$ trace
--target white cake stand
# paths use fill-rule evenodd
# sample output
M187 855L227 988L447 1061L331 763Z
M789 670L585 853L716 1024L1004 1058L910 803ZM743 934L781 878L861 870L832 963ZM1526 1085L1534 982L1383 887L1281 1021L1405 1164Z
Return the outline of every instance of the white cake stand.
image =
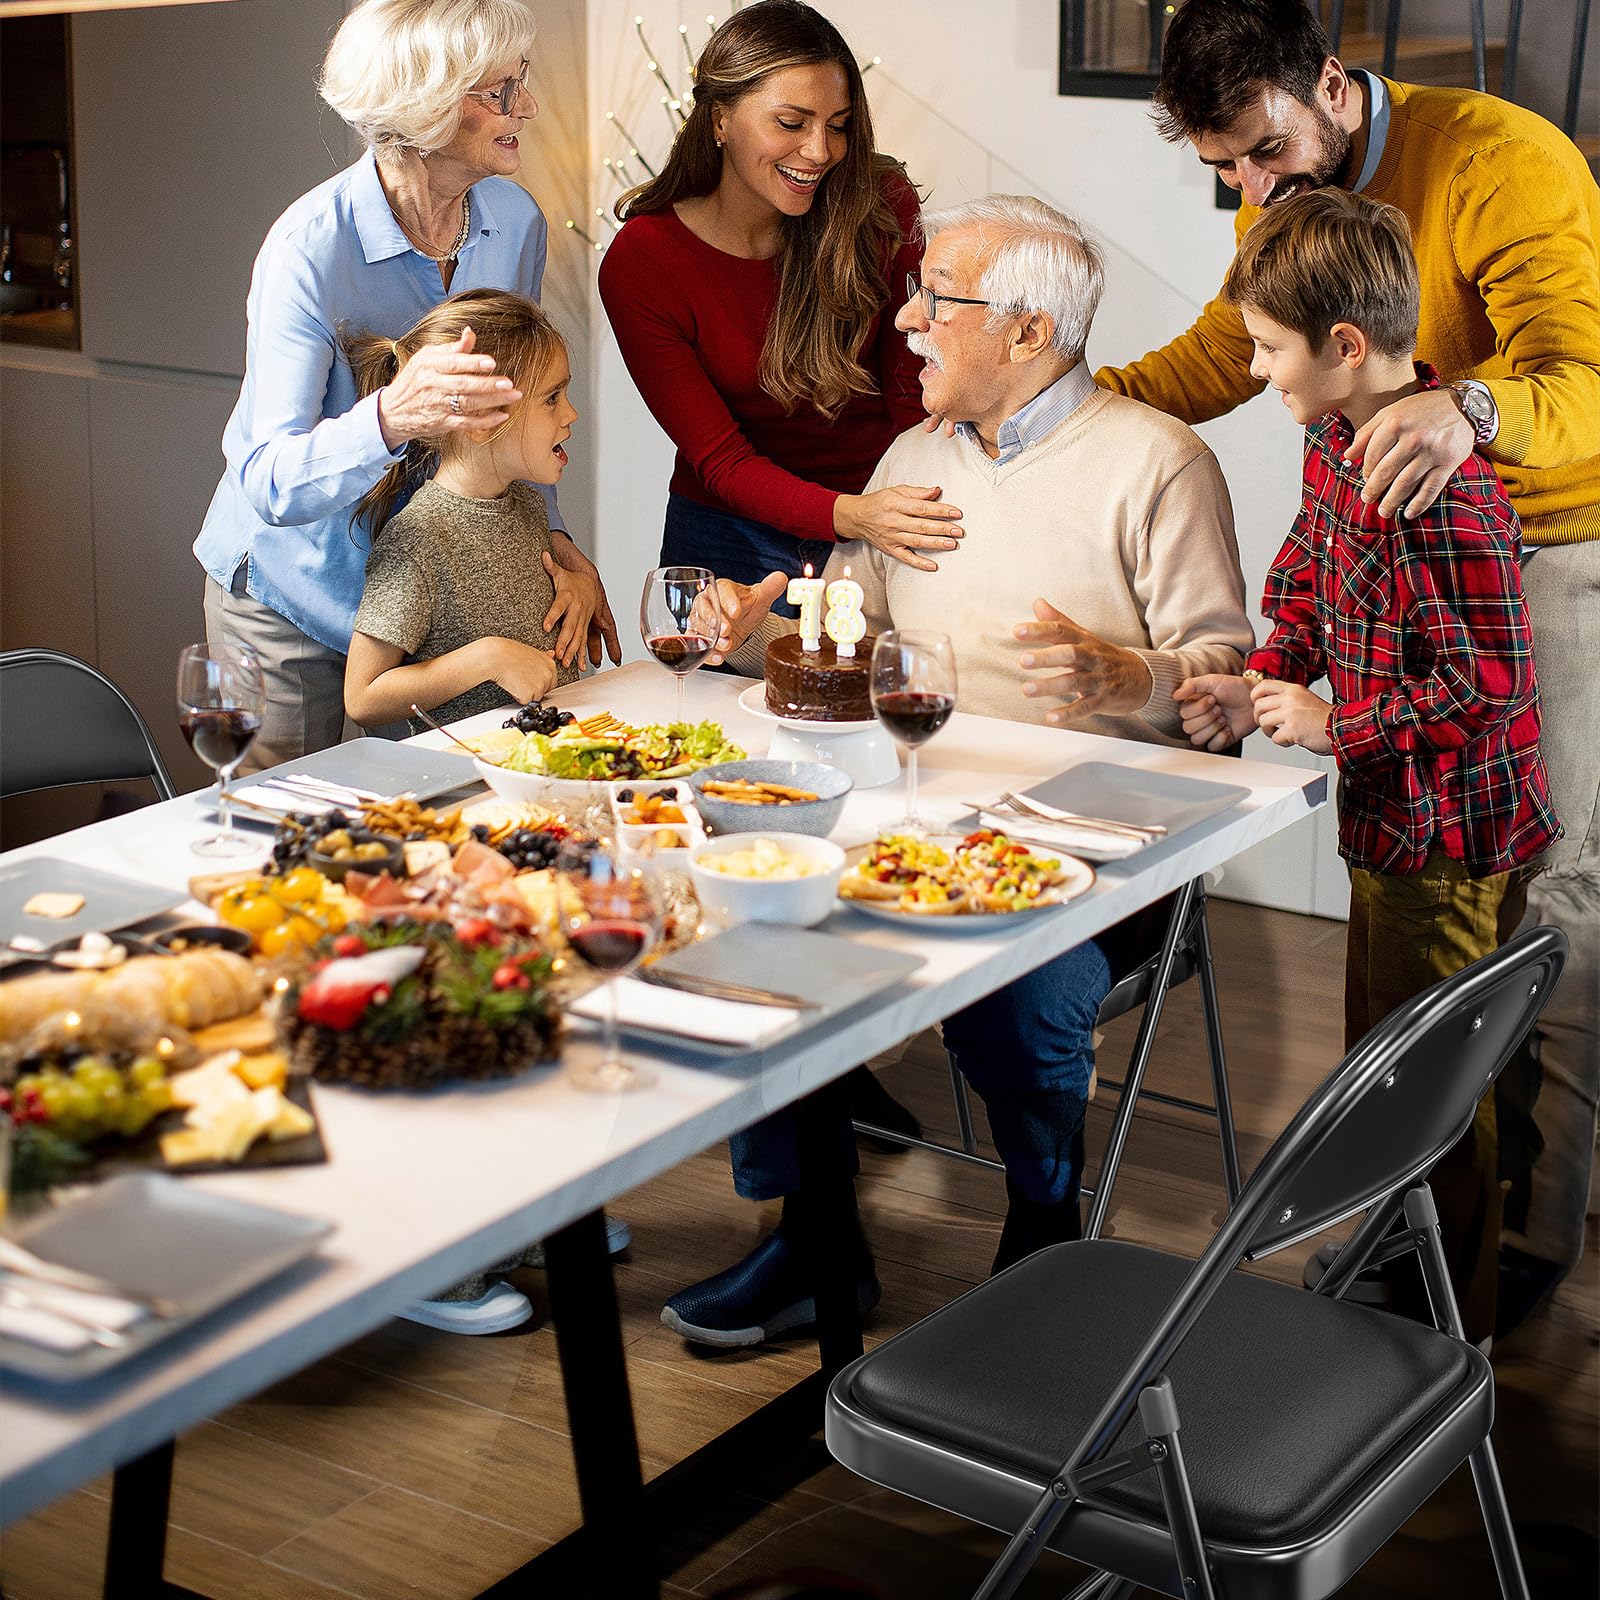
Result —
M739 704L746 713L775 725L768 755L772 759L819 761L844 771L858 788L872 788L895 782L900 774L899 756L893 739L876 719L841 722L823 722L781 717L771 712L765 702L765 684L757 681L739 695Z

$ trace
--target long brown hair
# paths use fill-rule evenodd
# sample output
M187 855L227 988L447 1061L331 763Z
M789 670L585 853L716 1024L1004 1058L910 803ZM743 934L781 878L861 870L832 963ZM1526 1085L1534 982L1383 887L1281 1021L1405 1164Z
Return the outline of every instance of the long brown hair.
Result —
M758 372L763 389L792 412L804 402L832 421L855 394L875 394L879 385L858 359L872 322L890 298L885 266L901 237L899 224L883 193L883 176L900 165L876 153L871 117L859 69L845 40L830 22L801 0L760 0L735 12L714 33L695 66L694 105L659 176L622 196L615 209L619 218L665 212L679 201L711 194L720 182L724 161L713 130L713 108L728 108L774 73L798 66L837 64L845 75L851 103L851 124L844 158L821 182L811 208L803 216L784 219L778 298L766 335Z
M496 376L508 377L527 403L557 353L565 349L565 341L538 304L523 296L491 288L462 291L431 309L398 340L371 334L342 334L342 343L351 367L358 396L364 398L394 381L404 363L426 346L454 344L468 326L475 334L474 354L493 356ZM363 524L375 536L381 531L408 485L428 475L447 456L492 442L514 423L516 407L510 417L485 436L452 430L411 441L405 459L394 464L358 503L351 525Z

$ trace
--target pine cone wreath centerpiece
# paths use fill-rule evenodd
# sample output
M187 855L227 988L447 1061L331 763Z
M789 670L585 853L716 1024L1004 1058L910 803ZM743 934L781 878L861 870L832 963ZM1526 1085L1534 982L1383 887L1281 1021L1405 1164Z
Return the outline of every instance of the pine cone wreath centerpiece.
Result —
M416 1089L510 1075L558 1055L562 1030L561 1007L552 985L552 957L537 939L510 932L483 917L452 925L446 921L373 923L349 927L283 996L280 1020L294 1067L321 1080L386 1089Z

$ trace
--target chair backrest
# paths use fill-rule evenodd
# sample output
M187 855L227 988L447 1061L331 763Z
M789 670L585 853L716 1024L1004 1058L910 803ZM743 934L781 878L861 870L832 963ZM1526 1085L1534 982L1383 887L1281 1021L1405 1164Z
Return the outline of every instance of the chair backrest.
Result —
M175 789L146 724L125 694L99 670L66 653L44 649L21 649L0 653L0 797L74 784L149 778L161 799L172 799Z
M1261 1214L1244 1253L1251 1258L1267 1254L1364 1209L1422 1176L1468 1128L1478 1102L1542 1010L1564 966L1568 942L1557 929L1539 928L1528 932L1400 1006L1364 1037L1311 1097L1268 1152L1238 1201Z
M1568 942L1560 929L1538 926L1402 1005L1366 1035L1309 1098L1262 1159L1224 1221L1063 1468L1063 1474L1103 1455L1131 1415L1141 1391L1160 1374L1219 1286L1246 1256L1262 1256L1371 1205L1389 1205L1396 1193L1428 1170L1468 1127L1477 1103L1543 1009L1565 964Z

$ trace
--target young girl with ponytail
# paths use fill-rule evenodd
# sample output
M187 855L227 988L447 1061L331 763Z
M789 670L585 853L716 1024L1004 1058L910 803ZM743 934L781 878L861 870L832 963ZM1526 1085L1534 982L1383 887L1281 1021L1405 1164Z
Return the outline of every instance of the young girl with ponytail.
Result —
M545 622L556 592L545 501L530 485L558 483L567 460L563 447L577 415L566 394L571 372L563 339L535 302L507 291L480 289L458 294L429 311L400 339L347 335L345 345L360 396L392 383L404 364L430 345L489 355L523 398L507 407L511 415L487 431L454 429L415 441L405 461L397 463L358 505L354 520L375 535L347 662L343 697L349 717L368 726L404 721L413 702L446 723L501 706L528 702L577 677L577 668L559 664ZM400 511L392 515L409 479L425 475L435 468Z

